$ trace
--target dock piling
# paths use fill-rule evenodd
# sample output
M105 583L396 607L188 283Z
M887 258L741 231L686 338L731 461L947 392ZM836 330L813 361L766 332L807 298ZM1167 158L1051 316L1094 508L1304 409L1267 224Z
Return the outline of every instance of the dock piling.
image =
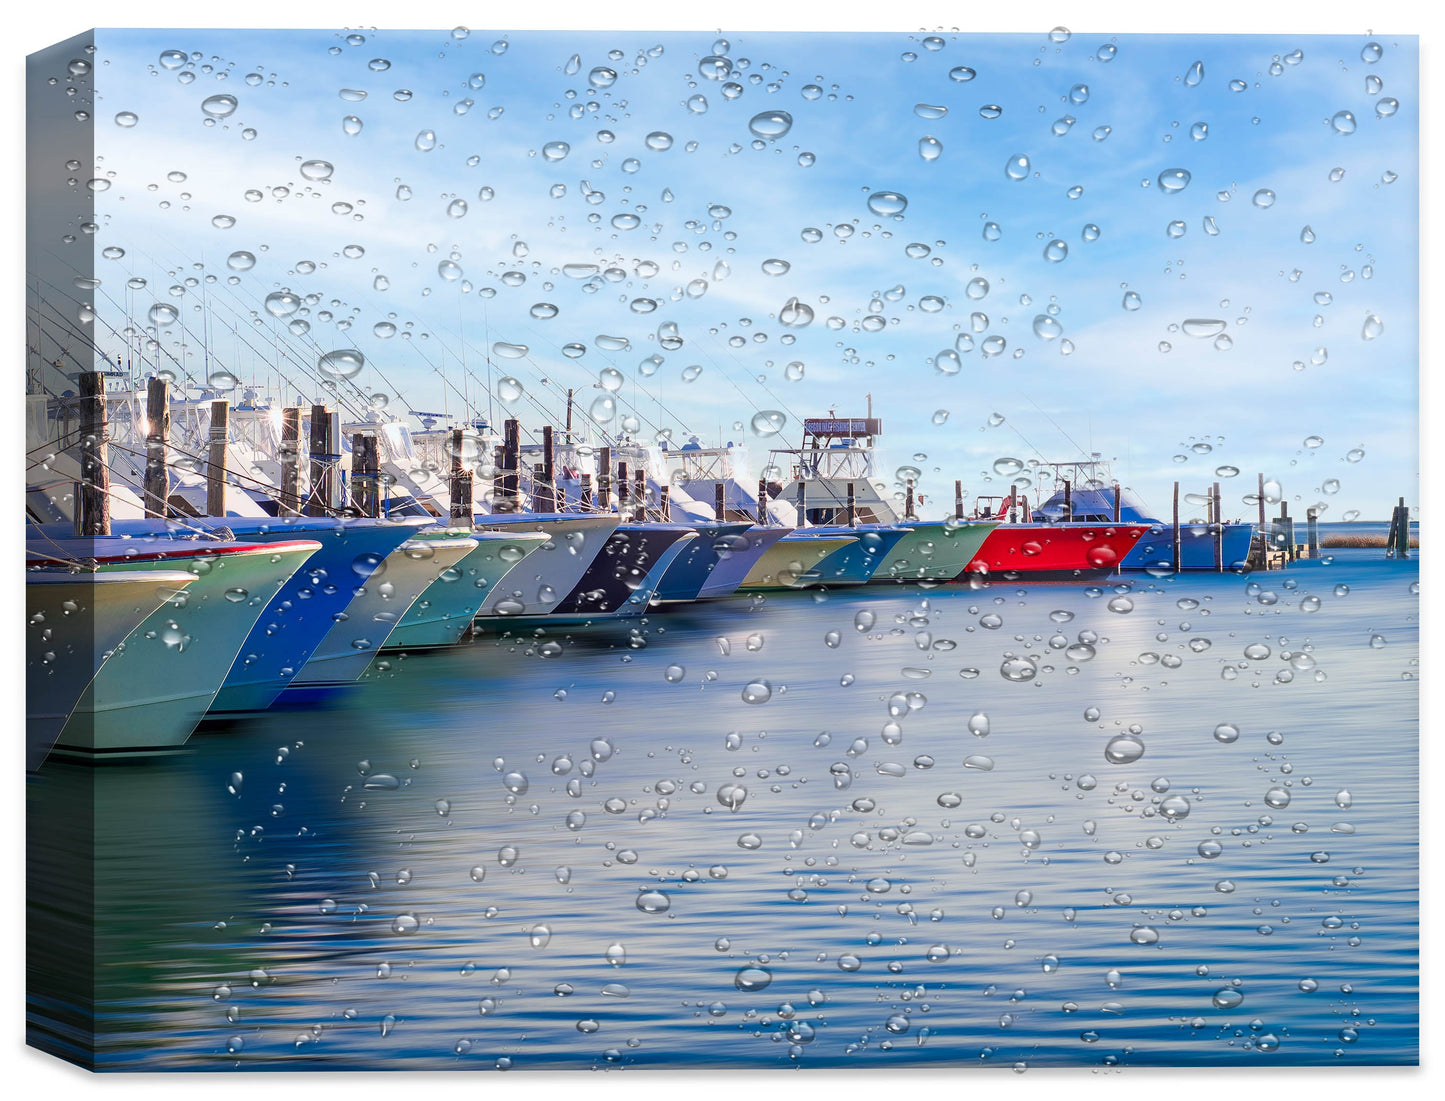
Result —
M1072 491L1072 486L1070 481L1066 479L1063 481L1064 491L1064 503L1063 520L1066 522L1072 522L1073 518Z
M906 484L905 511L905 520L910 521L915 520L914 479L908 478Z
M850 481L846 487L846 498L847 520L849 528L856 528L856 504L855 483Z
M1213 516L1214 569L1216 573L1223 573L1223 537L1222 504L1220 483L1216 482L1212 485L1211 502L1211 509Z
M301 407L287 407L282 412L281 441L278 455L281 466L279 510L282 516L300 516L302 504L299 492L299 479Z
M671 523L669 491L669 486L664 485L659 488L659 518L662 523Z
M542 427L543 464L542 462L541 480L545 490L547 512L554 512L558 510L555 468L554 430L550 424Z
M758 500L757 521L760 526L767 526L769 522L767 504L768 498L766 477L759 477L757 502Z
M1179 509L1179 484L1176 480L1173 484L1172 526L1172 569L1177 575L1181 565L1180 518Z
M1402 560L1410 558L1409 535L1409 510L1401 496L1394 511L1397 519L1394 523L1396 536L1395 547L1395 557Z
M1307 511L1307 527L1308 557L1312 559L1319 559L1318 513L1316 507L1309 507Z
M211 411L208 438L208 458L206 472L206 516L226 516L225 497L226 460L229 414L229 402L225 400L213 400L211 404Z
M602 446L600 450L600 455L597 480L597 507L604 512L610 511L611 467L612 450L610 446Z
M1113 522L1117 525L1121 520L1121 501L1120 486L1117 481L1113 485Z
M961 480L955 480L955 520L962 521L964 517L963 487Z
M1019 515L1018 510L1018 489L1016 484L1011 484L1009 494L1007 505L1007 514L1008 522L1012 524L1018 522Z
M80 411L80 453L81 481L79 493L75 500L75 531L80 536L103 536L111 534L108 453L108 432L104 376L99 372L83 372L79 379Z
M328 449L327 444L330 415L325 405L313 404L311 408L311 419L309 437L309 489L305 506L305 514L309 516L323 516L327 514L330 497L330 471L327 461Z
M715 516L716 520L721 521L725 519L725 484L720 481L715 484L715 498L714 502Z
M646 506L647 494L645 470L639 467L634 472L634 494L635 512L634 517L637 522L643 522L646 517Z
M619 517L625 521L627 517L629 494L628 463L619 461L617 468L617 474L616 491Z
M169 481L167 457L170 417L168 400L169 384L165 379L151 378L147 385L147 450L143 494L146 516L153 518L164 518L167 514L167 506L169 495Z
M352 470L350 490L352 506L361 517L376 518L380 513L379 474L379 451L376 437L369 433L355 433L352 437Z
M449 515L452 522L471 527L473 522L473 474L463 463L464 430L455 427L451 433L451 466L449 487L450 505ZM497 511L512 511L509 507ZM494 510L498 504L494 501Z
M580 485L579 492L581 509L591 512L593 504L593 496L592 477L590 473L584 472L580 474Z
M520 454L519 421L513 418L504 420L503 448L504 452L503 476L503 499L504 511L511 513L520 511Z

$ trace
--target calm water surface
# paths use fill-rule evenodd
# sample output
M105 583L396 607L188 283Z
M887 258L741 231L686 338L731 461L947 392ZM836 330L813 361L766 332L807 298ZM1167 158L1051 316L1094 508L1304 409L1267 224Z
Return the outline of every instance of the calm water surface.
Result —
M111 1069L408 1069L765 1066L1401 1064L1418 1060L1418 570L1354 550L1273 575L1118 579L1107 583L922 587L742 598L650 617L638 627L486 637L455 651L398 659L330 709L271 713L196 737L184 755L95 770L51 765L29 785L35 844L61 846L72 800L95 791L100 1062ZM61 884L31 884L31 909L64 903Z

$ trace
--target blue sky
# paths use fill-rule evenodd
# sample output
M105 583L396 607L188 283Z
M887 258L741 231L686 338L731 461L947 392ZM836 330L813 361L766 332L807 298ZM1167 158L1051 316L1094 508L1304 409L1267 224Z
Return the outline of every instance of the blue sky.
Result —
M1399 36L1047 34L980 36L952 33L472 32L330 31L109 31L101 37L97 139L104 219L96 245L124 247L124 258L101 262L102 317L143 325L154 302L176 304L192 333L172 324L151 334L200 376L219 365L263 386L277 344L310 365L323 350L356 347L369 363L356 382L404 409L488 409L483 383L512 375L527 393L507 407L529 430L559 419L567 386L596 399L603 371L622 374L613 431L634 414L639 433L747 440L756 468L771 445L795 444L802 416L862 412L868 392L884 425L880 471L912 466L941 511L959 477L970 494L1006 492L999 459L1069 460L1097 450L1162 514L1174 479L1195 494L1220 477L1229 515L1248 515L1257 471L1279 480L1293 509L1379 517L1398 494L1417 498L1418 96L1415 40ZM302 338L261 309L275 290L315 296ZM793 120L782 137L755 138L748 121L781 110ZM200 103L217 93L236 97L236 112L207 127ZM779 435L760 439L748 426L757 411L785 413ZM901 216L869 209L877 191L906 196ZM793 297L815 312L805 328L779 320ZM566 275L578 263L626 273L616 281ZM1182 168L1191 175L1183 191L1165 192L1159 175ZM729 58L726 81L701 74L705 56ZM320 159L334 166L326 180L308 181L299 166ZM201 56L172 71L158 61L171 48ZM682 348L659 347L661 324L676 324ZM226 257L244 249L258 262L238 275ZM1347 109L1357 124L1346 136L1328 122ZM1005 171L1019 153L1031 162L1020 180ZM503 358L498 342L529 348L523 359ZM555 141L571 147L560 161L542 153ZM649 148L652 133L671 135L670 149ZM1051 241L1068 246L1063 260L1045 258ZM1384 327L1372 340L1361 335L1370 316Z

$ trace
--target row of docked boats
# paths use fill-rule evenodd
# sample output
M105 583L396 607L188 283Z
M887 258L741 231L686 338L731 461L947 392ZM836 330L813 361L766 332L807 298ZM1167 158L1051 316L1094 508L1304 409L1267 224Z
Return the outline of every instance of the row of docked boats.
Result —
M875 421L817 420L786 485L760 485L751 513L737 505L738 484L673 477L658 509L590 495L612 471L610 463L580 475L576 499L548 472L544 494L519 492L515 484L464 508L437 495L410 498L407 508L373 507L384 515L299 515L286 503L280 470L268 497L255 475L220 498L225 515L194 515L173 493L165 516L128 513L108 520L103 534L78 535L75 517L57 516L66 498L38 481L32 489L50 508L32 507L27 538L27 763L33 770L52 754L108 757L183 745L206 716L231 716L314 702L374 676L387 654L453 647L482 633L632 619L650 611L753 592L907 583L937 585L972 578L1094 577L1119 570L1158 524L1121 515L1116 489L1113 515L1050 515L1047 504L1021 521L1012 506L995 515L918 521L911 500L900 516L870 472ZM63 468L64 448L48 452L42 470ZM716 489L714 516L700 515L706 487Z

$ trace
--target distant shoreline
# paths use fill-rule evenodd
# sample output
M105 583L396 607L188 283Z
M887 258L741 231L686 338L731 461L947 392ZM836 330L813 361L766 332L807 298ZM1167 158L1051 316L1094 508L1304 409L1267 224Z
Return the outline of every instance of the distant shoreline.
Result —
M1388 535L1374 534L1361 534L1359 535L1332 535L1321 538L1319 544L1323 548L1383 548L1389 545ZM1411 535L1409 539L1409 547L1418 548L1420 544L1418 535Z

